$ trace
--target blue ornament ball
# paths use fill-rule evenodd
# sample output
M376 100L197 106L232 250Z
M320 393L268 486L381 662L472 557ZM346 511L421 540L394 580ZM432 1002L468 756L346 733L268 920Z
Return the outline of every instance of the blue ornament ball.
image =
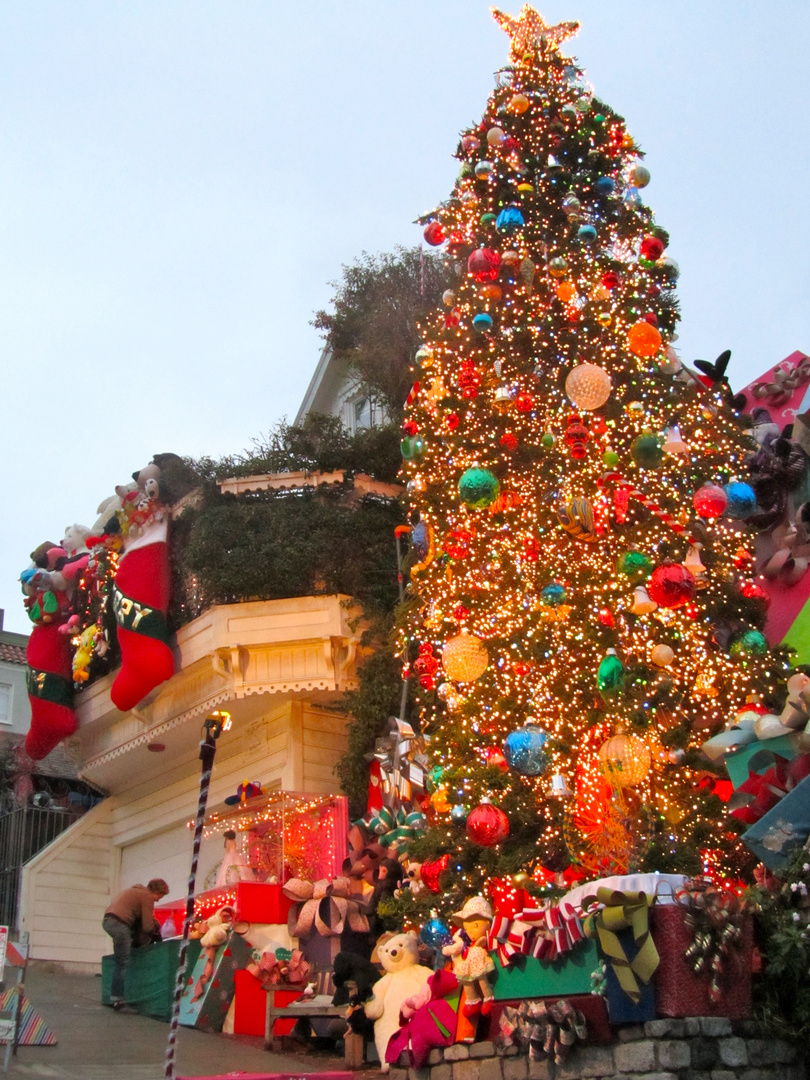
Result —
M495 224L496 230L500 233L506 235L511 235L520 230L524 227L525 223L521 210L515 206L506 206L498 215Z
M756 507L756 495L750 485L739 481L733 481L724 488L728 501L724 512L725 516L733 520L740 520L749 517L754 511Z
M484 332L492 329L493 321L491 317L488 313L479 313L473 317L473 327L480 332Z
M555 582L551 582L541 590L541 600L544 605L551 607L556 607L563 603L567 598L567 591L562 584Z
M596 240L597 234L595 227L589 224L584 224L578 228L577 236L580 241L584 243L591 243Z
M458 803L452 807L450 816L453 823L462 825L465 824L470 809L462 803Z
M612 177L604 176L597 180L594 186L597 192L604 195L611 195L615 189L615 181Z
M526 724L525 726L511 733L506 739L504 745L504 754L510 767L520 775L533 777L543 775L551 766L551 758L546 749L548 734L535 724Z
M430 919L422 928L420 932L420 938L424 944L430 948L438 951L445 946L451 944L453 939L447 926L439 919L437 915L433 915Z
M478 467L472 467L463 473L458 484L458 489L462 502L471 508L482 509L492 504L499 494L500 488L499 482L492 472L486 469Z

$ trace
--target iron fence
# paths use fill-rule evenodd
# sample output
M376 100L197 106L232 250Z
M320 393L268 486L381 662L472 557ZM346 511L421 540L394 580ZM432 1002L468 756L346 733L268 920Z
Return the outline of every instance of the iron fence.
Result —
M18 909L22 866L60 834L81 815L81 810L73 808L28 805L0 812L0 925L6 925L15 930L18 928Z

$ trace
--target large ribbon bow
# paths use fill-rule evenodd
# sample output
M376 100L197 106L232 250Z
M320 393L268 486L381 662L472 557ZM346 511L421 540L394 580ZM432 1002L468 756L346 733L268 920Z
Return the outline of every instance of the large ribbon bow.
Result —
M659 956L650 932L649 909L655 901L654 895L641 892L620 892L603 886L597 888L596 894L585 897L582 902L582 909L587 912L584 928L586 935L590 937L597 936L601 950L610 963L621 987L635 1004L639 1001L641 993L637 980L648 983L659 965ZM619 939L620 931L630 928L638 951L631 961L628 957ZM597 905L601 910L591 911Z
M313 883L298 879L291 879L281 887L284 895L296 902L291 908L288 917L288 928L292 937L306 937L315 930L322 937L338 936L342 934L347 924L352 931L367 932L369 928L368 920L351 891L351 881L341 876L331 880L323 879Z
M380 837L380 843L384 848L401 843L405 844L409 841L417 838L424 830L427 824L425 816L420 812L407 812L403 807L395 811L384 805L374 814L369 824L370 830Z
M796 388L810 380L810 358L805 356L792 366L785 363L779 364L773 371L769 382L764 381L756 384L752 387L753 396L760 400L766 399L768 403L778 406L787 403Z

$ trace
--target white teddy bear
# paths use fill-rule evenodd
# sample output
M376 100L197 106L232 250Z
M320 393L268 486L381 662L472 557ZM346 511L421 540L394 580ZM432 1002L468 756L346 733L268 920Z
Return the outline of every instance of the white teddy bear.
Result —
M363 1005L367 1017L374 1021L374 1038L382 1070L389 1071L389 1066L384 1057L390 1037L400 1028L399 1018L401 1007L406 1000L418 992L431 975L432 970L418 963L418 939L414 933L396 935L377 945L377 954L386 974L373 985L373 997Z

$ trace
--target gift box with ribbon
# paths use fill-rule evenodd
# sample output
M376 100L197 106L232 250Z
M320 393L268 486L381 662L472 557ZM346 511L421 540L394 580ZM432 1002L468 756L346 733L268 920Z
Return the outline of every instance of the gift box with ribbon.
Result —
M594 893L583 897L582 908L586 915L583 926L586 934L598 941L600 953L606 962L605 993L611 1023L638 1023L655 1018L655 995L651 981L659 965L659 957L651 932L650 910L655 900L655 894L642 891L622 891L599 885Z
M497 954L494 959L493 992L496 1001L589 993L592 987L591 975L600 963L595 940L582 940L577 946L554 960L540 960L522 953L514 954L506 964Z
M759 756L759 751L766 750L789 761L797 756L800 733L795 732L765 741L757 740L727 755L724 762L735 790L749 778L751 760L754 759L753 772L762 773L772 762Z
M774 753L769 749L763 749L748 760L749 776L738 788L729 803L731 815L752 826L776 806L803 780L810 775L810 754L803 754L790 761Z
M746 831L742 838L744 842L770 870L778 873L786 864L794 851L810 838L810 775L802 780Z
M658 1015L670 1017L705 1016L721 1016L733 1019L745 1019L751 1016L751 978L753 935L752 919L738 896L732 893L687 890L679 894L677 904L656 908L653 935L660 959L656 977L656 994Z

